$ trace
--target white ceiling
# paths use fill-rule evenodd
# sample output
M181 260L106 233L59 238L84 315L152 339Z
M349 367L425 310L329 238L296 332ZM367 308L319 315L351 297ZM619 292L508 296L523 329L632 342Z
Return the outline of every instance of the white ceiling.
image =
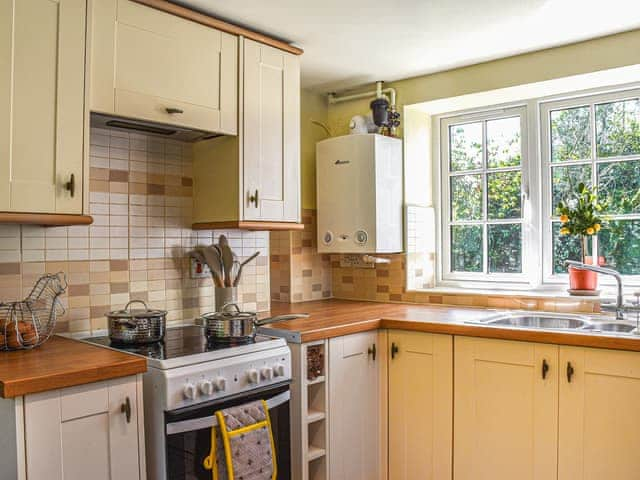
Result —
M636 0L408 0L393 1L373 0L179 0L182 4L244 26L267 33L300 46L305 50L302 60L302 82L304 87L324 92L339 90L378 80L391 81L574 42L640 27L640 2Z

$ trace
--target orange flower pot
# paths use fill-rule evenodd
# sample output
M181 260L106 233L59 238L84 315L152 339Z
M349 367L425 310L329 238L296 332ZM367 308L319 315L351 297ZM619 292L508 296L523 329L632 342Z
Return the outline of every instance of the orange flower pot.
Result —
M569 277L570 289L575 290L596 290L598 281L598 274L592 271L577 269L569 266Z

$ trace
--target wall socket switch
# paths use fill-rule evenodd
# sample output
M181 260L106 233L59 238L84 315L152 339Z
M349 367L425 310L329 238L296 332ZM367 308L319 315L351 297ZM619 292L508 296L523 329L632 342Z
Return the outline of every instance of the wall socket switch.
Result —
M194 279L207 278L211 277L211 272L209 268L206 264L200 262L194 258L190 256L190 278Z

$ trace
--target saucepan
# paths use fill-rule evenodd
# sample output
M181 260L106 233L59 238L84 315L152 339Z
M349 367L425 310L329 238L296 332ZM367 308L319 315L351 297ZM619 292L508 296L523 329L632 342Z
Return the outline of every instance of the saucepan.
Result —
M283 321L304 318L308 318L309 314L295 314L281 315L258 320L256 312L243 312L236 303L229 303L224 305L220 312L216 312L206 313L201 316L201 323L205 326L205 330L207 338L212 341L225 342L249 342L254 340L257 328L267 324Z
M106 314L108 321L109 335L110 339L113 343L134 345L147 344L161 341L164 337L166 328L166 319L167 311L161 310L150 309L144 301L140 300L132 300L121 310L112 311ZM143 305L145 309L133 309L129 307L136 302Z

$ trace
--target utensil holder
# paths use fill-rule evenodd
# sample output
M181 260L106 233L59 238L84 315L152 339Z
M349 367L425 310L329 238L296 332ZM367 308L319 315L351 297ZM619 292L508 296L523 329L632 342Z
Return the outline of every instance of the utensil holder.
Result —
M215 305L215 312L221 312L225 304L232 303L238 303L237 287L215 287L214 291Z

